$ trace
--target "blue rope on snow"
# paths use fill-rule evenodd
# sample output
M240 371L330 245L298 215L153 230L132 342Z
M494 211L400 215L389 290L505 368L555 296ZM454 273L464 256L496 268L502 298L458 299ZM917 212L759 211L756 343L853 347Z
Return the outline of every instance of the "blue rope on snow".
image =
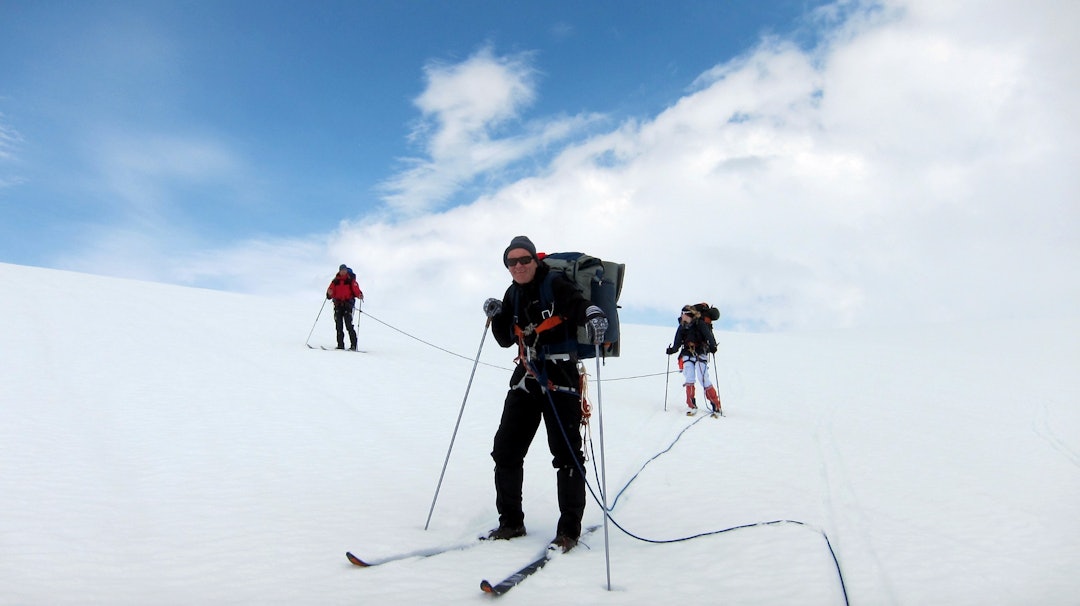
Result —
M779 520L751 523L674 539L651 539L637 535L625 528L611 515L619 499L650 463L673 449L675 445L689 429L705 418L703 415L685 427L666 448L647 460L638 471L632 476L618 493L610 508L605 511L605 516L626 535L644 542L661 544L687 541L703 537L721 534L736 530L785 524L794 524L817 531L824 539L837 572L844 599L845 606L850 604L844 579L837 556L827 535L824 530L796 520ZM383 325L424 344L449 354L469 359L461 355L423 340L376 318L367 312L361 312ZM568 446L570 442L556 409L549 389L546 392L558 425ZM603 508L602 501L586 477L586 485L593 499ZM657 375L640 375L633 377L626 377L618 379L607 379L610 381L643 378ZM584 477L585 471L575 456L575 462ZM484 365L505 370L509 369L481 362ZM595 452L593 458L594 474L596 474ZM588 450L592 451L592 442L590 438Z
M762 522L750 523L714 531L709 531L690 536L672 539L651 539L637 535L624 527L612 516L616 504L621 496L640 475L650 463L673 449L675 445L687 431L707 417L702 416L683 428L671 443L664 449L646 461L642 466L627 482L617 495L605 515L617 528L629 537L645 542L659 544L682 542L704 537L722 534L737 530L785 524L793 524L816 531L823 537L837 573L845 605L850 606L846 585L836 553L827 534L824 530L801 521L784 519ZM591 484L586 479L586 484L593 498L598 504L602 502L597 496ZM569 440L563 428L564 437L569 445ZM595 475L595 454L593 458L594 473ZM562 428L561 420L557 424ZM593 445L590 439L590 451ZM554 411L554 404L552 400L552 408Z

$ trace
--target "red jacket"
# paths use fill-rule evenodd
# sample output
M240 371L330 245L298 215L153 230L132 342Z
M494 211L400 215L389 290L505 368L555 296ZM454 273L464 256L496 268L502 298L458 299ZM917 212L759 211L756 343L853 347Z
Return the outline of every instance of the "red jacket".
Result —
M363 301L363 294L357 283L353 277L348 275L344 277L338 275L330 284L327 290L327 298L342 302L349 301L355 298L359 298Z

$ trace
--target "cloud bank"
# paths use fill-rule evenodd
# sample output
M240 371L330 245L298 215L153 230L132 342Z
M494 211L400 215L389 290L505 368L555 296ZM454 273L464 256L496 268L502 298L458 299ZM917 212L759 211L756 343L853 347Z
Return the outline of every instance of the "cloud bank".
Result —
M542 251L580 250L629 264L622 299L624 319L670 321L683 303L707 300L720 308L727 328L762 330L915 323L1073 313L1080 298L1080 181L1076 176L1080 82L1069 58L1080 56L1080 41L1068 28L1080 18L1080 5L1057 2L912 2L840 2L811 15L821 41L810 49L776 37L700 75L665 111L597 130L603 116L531 117L526 114L541 85L531 55L500 56L488 47L457 64L431 63L424 69L426 88L414 101L420 115L411 139L423 153L386 182L384 211L342 222L335 232L282 241L250 242L172 260L173 278L261 293L309 293L315 305L338 262L354 266L372 310L389 308L430 318L476 316L485 297L499 295L510 281L499 263L504 247L514 235L528 234ZM464 191L481 193L446 206Z

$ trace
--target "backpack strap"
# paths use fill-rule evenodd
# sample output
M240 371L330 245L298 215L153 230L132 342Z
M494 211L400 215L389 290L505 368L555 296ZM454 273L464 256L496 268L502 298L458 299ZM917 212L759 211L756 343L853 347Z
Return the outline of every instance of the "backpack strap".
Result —
M515 321L514 327L514 331L520 340L524 337L534 333L537 334L547 331L559 325L563 322L562 318L554 313L554 299L552 283L555 277L554 271L549 271L545 276L540 286L540 301L541 307L548 309L548 316L539 324L530 331L523 330ZM513 302L515 317L517 313L519 305L519 291L515 289L513 297Z
M564 324L565 319L554 313L554 297L552 283L556 276L556 271L548 271L540 285L540 305L545 311L546 316L538 325L522 328L516 321L520 304L519 291L515 290L513 294L513 307L515 315L513 330L518 342L518 361L524 365L528 375L536 379L542 387L550 391L562 391L578 394L578 389L556 385L546 375L545 361L571 360L576 357L572 354L576 348L576 336L572 333L565 343L546 344L540 347L530 347L525 342L525 338L535 334L534 343L541 333L554 329Z
M558 275L565 275L560 272L551 269L545 276L539 287L540 303L546 317L530 331L527 329L521 330L515 322L515 333L521 332L519 340L531 334L539 334L563 325L567 320L555 313L554 293L553 283ZM538 351L541 359L556 360L576 360L578 353L578 345L576 331L573 327L563 327L567 331L566 338L562 341L546 344ZM516 313L518 304L516 291L514 302Z

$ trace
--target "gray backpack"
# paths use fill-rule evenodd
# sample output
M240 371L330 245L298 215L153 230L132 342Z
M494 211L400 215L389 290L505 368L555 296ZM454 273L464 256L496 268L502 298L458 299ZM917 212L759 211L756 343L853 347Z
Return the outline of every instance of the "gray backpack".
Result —
M541 302L548 306L553 298L551 280L557 272L561 272L575 284L584 297L603 310L608 320L608 327L605 334L605 342L600 349L602 357L618 357L620 350L620 334L617 302L621 294L626 264L607 261L579 252L565 252L538 255L552 270L541 286ZM595 347L589 337L586 327L577 327L576 351L578 358L591 358L595 356ZM568 344L573 348L574 344Z

